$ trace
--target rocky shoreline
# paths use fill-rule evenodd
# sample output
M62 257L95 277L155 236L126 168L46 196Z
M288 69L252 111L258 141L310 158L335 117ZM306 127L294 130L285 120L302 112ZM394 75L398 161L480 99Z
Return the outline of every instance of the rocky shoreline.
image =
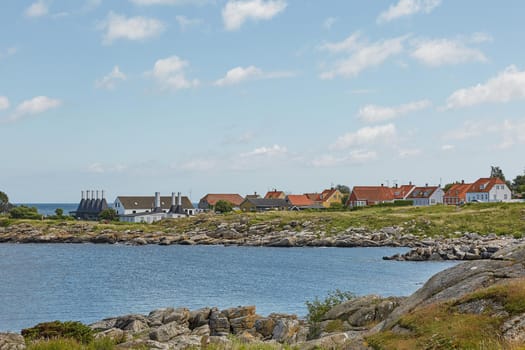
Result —
M516 239L511 236L498 236L494 234L483 236L476 233L463 232L454 232L455 238L417 236L409 233L405 233L402 227L386 227L375 231L352 227L340 232L326 232L310 227L309 222L293 223L282 228L272 222L248 226L243 223L220 224L213 228L204 229L197 226L184 232L163 231L145 232L138 230L129 230L119 231L111 229L98 229L93 223L59 224L48 227L39 227L26 223L14 224L7 227L0 227L0 243L82 243L144 245L152 244L161 245L229 245L259 247L403 247L413 248L407 253L384 258L389 260L408 261L447 260L469 260L488 259L500 249L525 242L525 239Z

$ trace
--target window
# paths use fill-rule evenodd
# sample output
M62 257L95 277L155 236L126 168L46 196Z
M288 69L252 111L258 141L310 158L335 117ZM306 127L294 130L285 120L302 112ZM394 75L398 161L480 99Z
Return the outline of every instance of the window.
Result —
M504 194L504 199L507 200L508 198L507 199L507 194Z

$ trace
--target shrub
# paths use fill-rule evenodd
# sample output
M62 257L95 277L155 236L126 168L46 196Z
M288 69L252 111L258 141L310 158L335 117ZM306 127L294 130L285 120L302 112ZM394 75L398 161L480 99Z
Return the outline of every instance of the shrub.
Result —
M42 216L38 213L38 211L36 207L28 207L23 205L12 208L9 212L9 213L12 218L19 219L41 219Z
M221 213L225 213L233 211L232 204L228 202L223 200L220 200L216 202L214 210Z
M315 323L320 322L323 316L331 309L337 305L352 299L356 296L352 293L347 291L343 291L336 289L335 291L329 292L327 298L326 296L324 300L320 300L317 296L313 301L306 301L306 304L308 311L307 319L309 323Z
M31 328L23 329L21 333L26 340L51 339L56 339L61 338L72 339L84 344L86 344L93 341L93 330L87 326L79 322L73 321L62 322L58 321L41 323Z
M112 221L118 221L118 216L117 212L113 209L111 207L100 212L99 217L99 219L103 220Z

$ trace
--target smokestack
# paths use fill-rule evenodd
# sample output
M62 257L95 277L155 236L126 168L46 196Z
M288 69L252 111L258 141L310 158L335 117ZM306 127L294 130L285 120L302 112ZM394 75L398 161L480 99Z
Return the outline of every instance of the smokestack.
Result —
M100 199L104 199L105 193L104 189L103 191L102 189L101 194L102 198Z
M156 210L161 208L160 192L155 192L155 198L154 209Z
M93 190L91 190L91 199L95 199L95 191Z
M428 187L428 183L425 183L425 187Z
M99 197L99 190L96 190L96 198L98 201Z
M178 192L177 197L177 204L178 206L182 206L182 201L181 194L182 193Z
M89 200L90 191L88 190L86 190L86 200Z
M172 192L171 199L171 205L172 207L176 206L177 202L176 204L176 196L175 192Z
M84 192L82 189L81 194L81 199L84 200Z

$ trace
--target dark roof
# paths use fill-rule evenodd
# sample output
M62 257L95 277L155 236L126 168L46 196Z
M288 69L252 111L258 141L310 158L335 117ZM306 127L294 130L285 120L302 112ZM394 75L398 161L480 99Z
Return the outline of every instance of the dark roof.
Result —
M257 207L276 207L274 208L283 207L288 207L289 205L286 200L282 199L272 198L266 199L268 198L247 198L243 203L247 201Z
M75 215L79 216L88 214L98 215L102 210L108 209L108 205L106 199L82 199L79 204L75 213Z
M426 198L430 198L435 191L439 189L439 187L437 186L433 186L427 187L429 186L425 187L416 187L408 197L407 199L414 199L421 198L425 199Z
M117 198L126 210L149 210L154 209L155 196L118 196ZM171 210L171 196L161 196L161 209L166 210ZM195 208L187 196L181 196L182 204L183 209L193 209Z

